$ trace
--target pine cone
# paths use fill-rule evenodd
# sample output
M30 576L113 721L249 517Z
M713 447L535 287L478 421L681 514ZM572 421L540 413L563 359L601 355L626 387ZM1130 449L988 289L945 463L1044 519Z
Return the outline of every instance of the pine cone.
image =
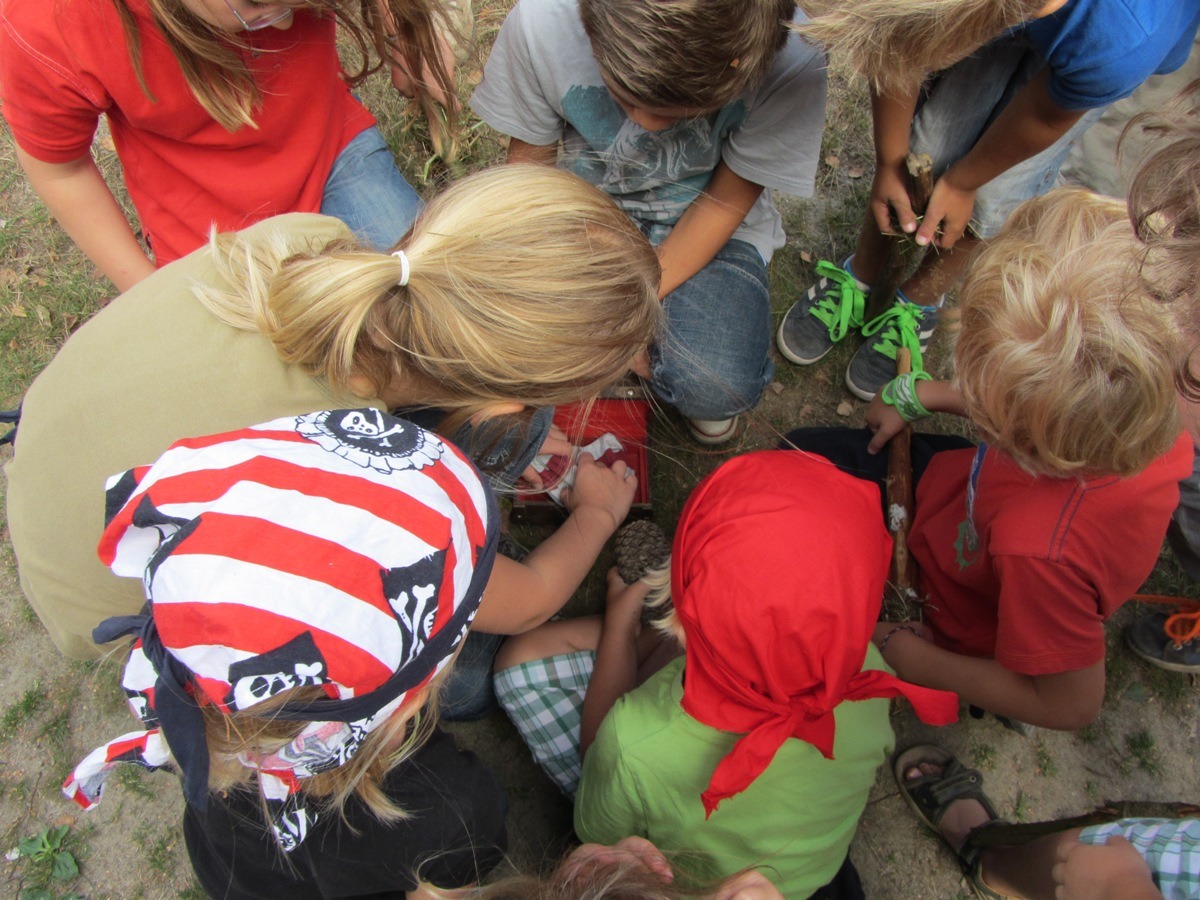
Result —
M617 533L615 540L615 553L619 574L627 585L639 580L648 570L661 566L670 555L670 545L664 533L659 527L649 520L636 520Z

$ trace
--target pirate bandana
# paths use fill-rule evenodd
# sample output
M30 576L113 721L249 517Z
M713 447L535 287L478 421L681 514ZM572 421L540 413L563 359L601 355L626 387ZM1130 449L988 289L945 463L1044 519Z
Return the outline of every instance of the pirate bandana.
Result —
M347 763L371 734L449 664L479 605L494 558L498 521L495 503L470 461L429 432L373 409L321 411L215 436L178 441L153 464L110 478L99 556L117 575L142 578L148 602L143 615L107 619L93 634L99 644L130 634L136 638L122 680L131 707L145 727L93 751L66 780L63 792L87 809L99 801L104 780L117 763L130 762L152 769L171 762L182 771L186 799L202 810L207 802L209 758L201 707L209 704L224 713L245 710L297 687L316 686L325 697L273 706L270 717L306 723L297 738L267 755L244 752L238 760L257 774L281 848L289 852L303 840L317 816L304 805L301 780Z
M902 695L911 701L922 721L941 726L957 719L957 696L905 683L887 672L862 669L881 606L892 542L882 523L878 488L841 472L825 460L795 451L768 451L733 458L696 487L684 509L675 536L672 559L672 597L687 638L683 708L698 721L717 729L745 734L718 765L701 799L709 816L722 800L743 791L765 770L784 741L793 736L812 744L827 758L833 758L835 729L834 708L843 701Z

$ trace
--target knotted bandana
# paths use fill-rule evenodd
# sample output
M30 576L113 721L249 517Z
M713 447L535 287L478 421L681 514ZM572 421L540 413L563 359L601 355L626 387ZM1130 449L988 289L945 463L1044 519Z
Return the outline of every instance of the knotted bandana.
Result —
M267 755L241 754L240 763L257 771L280 846L288 852L302 841L316 818L304 805L301 780L347 763L370 734L450 663L477 609L494 560L498 529L496 504L469 460L429 432L373 409L323 411L175 444L155 463L109 479L106 501L108 522L97 552L117 575L142 578L148 600L144 615L108 619L93 634L98 643L135 635L123 682L131 707L145 726L92 752L64 783L64 792L86 809L98 802L104 780L118 762L131 762L153 769L173 760L183 774L185 797L202 810L207 802L209 754L200 706L211 704L224 713L248 709L293 687L320 686L326 698L287 702L268 713L273 718L307 723L295 740Z
M881 606L892 542L882 523L877 487L845 474L823 459L794 451L767 451L737 457L722 465L695 489L684 508L675 536L672 559L672 597L687 638L683 708L698 721L717 729L745 734L717 767L701 799L709 816L722 800L743 791L765 770L786 738L795 737L812 744L827 758L833 758L835 732L834 708L843 701L904 695L927 724L947 724L958 718L955 694L911 685L883 671L861 670Z

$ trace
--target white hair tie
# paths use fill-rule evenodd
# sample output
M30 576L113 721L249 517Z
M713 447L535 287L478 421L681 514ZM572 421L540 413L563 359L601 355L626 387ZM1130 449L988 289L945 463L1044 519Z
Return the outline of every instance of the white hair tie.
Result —
M398 250L390 254L399 261L401 269L401 275L397 282L397 286L404 287L408 284L410 273L410 264L408 258L403 250Z

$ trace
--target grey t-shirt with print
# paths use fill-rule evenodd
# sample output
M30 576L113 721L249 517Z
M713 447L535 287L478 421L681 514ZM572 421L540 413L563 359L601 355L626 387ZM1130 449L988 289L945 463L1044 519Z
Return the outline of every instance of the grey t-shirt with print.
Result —
M754 244L766 262L785 241L781 221L770 200L770 188L801 197L811 196L822 135L826 94L824 55L797 35L791 34L763 82L721 109L702 117L681 120L661 131L648 131L628 119L604 85L579 15L577 0L520 0L502 27L471 102L476 113L491 127L531 145L544 146L563 141L559 164L610 194L633 218L652 226L672 226L706 185L721 159L736 175L767 188L732 237Z

